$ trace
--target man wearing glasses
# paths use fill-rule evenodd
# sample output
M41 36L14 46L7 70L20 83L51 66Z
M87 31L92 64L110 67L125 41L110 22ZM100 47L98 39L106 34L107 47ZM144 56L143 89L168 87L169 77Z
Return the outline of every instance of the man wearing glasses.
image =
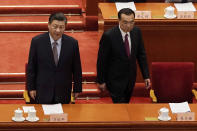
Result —
M73 94L76 98L82 90L82 73L78 41L71 37L64 34L66 24L67 20L63 13L56 13L50 15L48 24L48 28L49 32L36 36L32 38L27 69L27 86L30 97L34 100L39 104L54 104L59 103L66 104L70 102L71 97L72 85L72 81L74 82L73 89Z
M137 68L136 61L137 60L143 76L145 83L146 88L150 88L150 83L148 66L147 61L144 45L140 29L134 25L134 21L135 15L134 11L128 8L123 8L118 13L119 25L103 33L100 43L99 47L97 63L97 76L98 86L101 91L108 89L114 103L129 103L132 92L135 85Z

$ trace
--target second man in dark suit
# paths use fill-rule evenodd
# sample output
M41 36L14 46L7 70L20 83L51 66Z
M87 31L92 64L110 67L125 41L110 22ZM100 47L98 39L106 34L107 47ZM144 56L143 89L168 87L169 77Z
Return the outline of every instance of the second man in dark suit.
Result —
M73 90L75 98L82 90L82 74L80 57L78 43L75 39L71 37L64 34L66 24L67 20L63 13L56 13L51 15L49 19L48 26L49 32L42 34L37 36L32 39L31 44L28 63L27 70L27 87L31 98L35 100L38 104L54 104L59 103L66 104L70 102L71 97L72 85L72 81L74 81Z
M102 91L107 88L109 91L111 96L114 103L129 103L132 92L135 85L136 77L136 73L137 69L136 60L138 61L142 74L145 80L145 84L148 89L150 85L149 73L146 55L145 51L142 37L140 29L134 25L134 21L135 15L134 11L128 8L124 8L119 11L118 14L119 21L119 25L103 33L100 43L98 55L97 66L97 76L99 87Z

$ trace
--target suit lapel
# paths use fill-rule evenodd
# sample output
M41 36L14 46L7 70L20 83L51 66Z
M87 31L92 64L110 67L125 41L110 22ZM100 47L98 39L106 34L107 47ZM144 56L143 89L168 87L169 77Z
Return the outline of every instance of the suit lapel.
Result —
M133 31L130 31L130 35L131 43L131 54L129 55L135 54L136 42L135 38L136 39L134 32L133 34Z
M66 46L65 40L66 42L65 37L62 36L62 42L61 47L60 54L58 62L58 66L60 66L65 52L64 53Z
M49 38L49 33L46 33L47 37L46 35L46 43L45 41L46 45L46 50L49 55L49 56L50 61L54 67L56 67L55 63L52 49L51 45L50 36Z

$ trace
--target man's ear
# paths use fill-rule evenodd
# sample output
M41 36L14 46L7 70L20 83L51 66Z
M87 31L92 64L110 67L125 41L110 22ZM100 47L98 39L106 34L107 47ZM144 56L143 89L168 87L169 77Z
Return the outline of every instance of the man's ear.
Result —
M50 27L50 23L48 21L48 30Z

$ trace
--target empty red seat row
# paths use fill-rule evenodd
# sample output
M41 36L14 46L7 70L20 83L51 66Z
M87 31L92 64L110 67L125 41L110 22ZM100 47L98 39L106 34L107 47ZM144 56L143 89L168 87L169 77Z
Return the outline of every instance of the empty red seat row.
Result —
M0 31L48 31L48 22L0 22ZM83 21L68 21L66 28L66 30L84 30L84 25Z
M0 16L0 31L48 31L48 23L49 15L43 15L45 16L39 15L23 15L21 16ZM85 25L83 16L68 16L67 18L68 20L66 28L66 30L84 30Z
M109 93L108 92L104 92L104 93L99 90L96 83L91 83L93 84L83 84L83 91L75 101L76 104L107 104L112 103L112 101ZM9 83L5 84L0 84L0 103L4 102L4 103L8 102L12 102L17 101L20 103L20 102L24 102L23 95L23 93L25 89L25 83L20 83L16 84L12 83ZM146 90L145 87L144 83L136 83L136 85L134 88L134 90L131 98L130 103L152 103L152 101L150 97L149 96L149 90ZM194 83L194 88L197 88L197 83ZM192 102L196 103L197 101L195 100Z
M55 12L62 12L66 14L81 14L82 10L82 7L81 0L39 0L2 0L0 4L0 14L49 14Z

